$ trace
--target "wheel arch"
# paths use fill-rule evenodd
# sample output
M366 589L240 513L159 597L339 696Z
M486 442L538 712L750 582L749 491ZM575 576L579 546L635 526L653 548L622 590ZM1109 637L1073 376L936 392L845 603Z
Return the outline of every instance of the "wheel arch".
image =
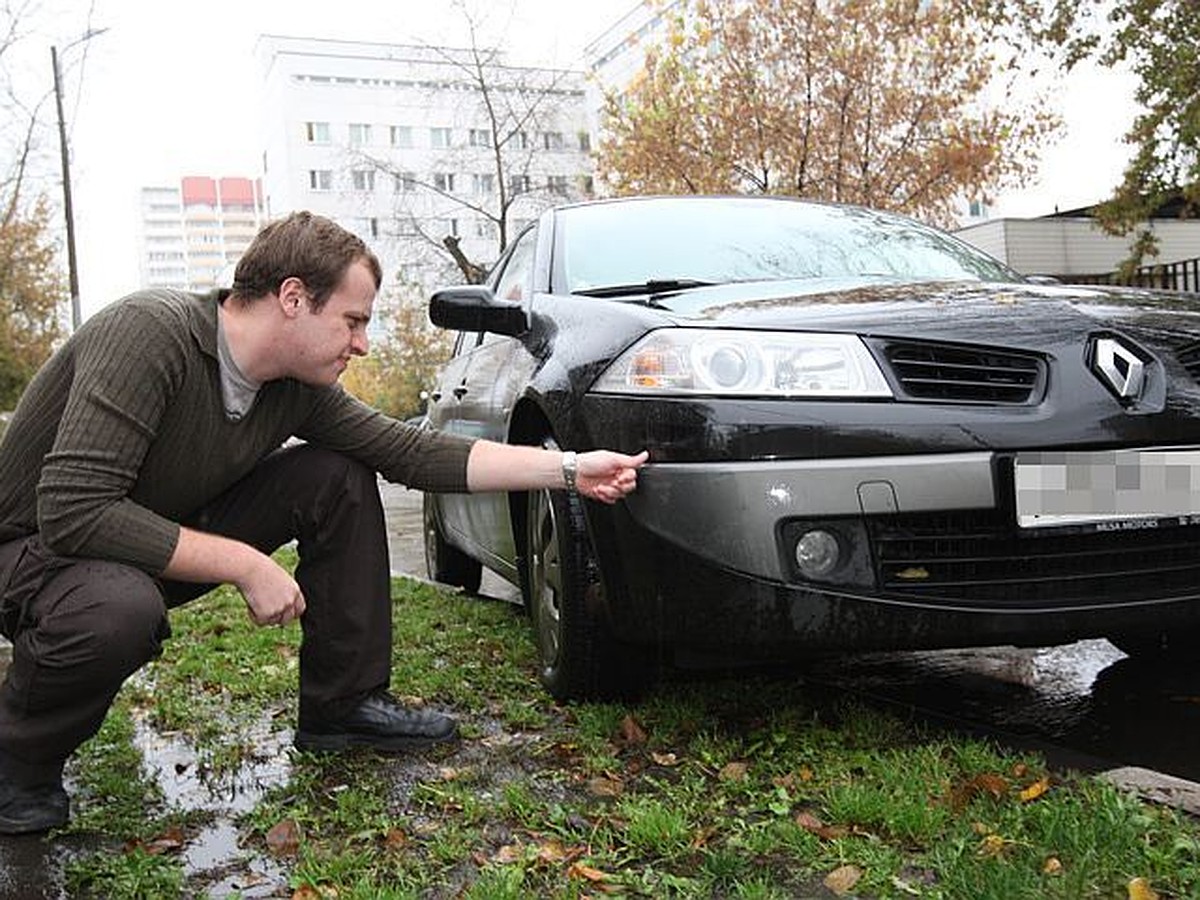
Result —
M509 422L508 443L513 444L540 446L546 438L558 439L548 417L533 399L526 397L518 401ZM522 603L525 603L528 573L528 555L526 533L526 521L528 512L527 491L514 491L509 494L508 507L516 555L516 561L522 588Z

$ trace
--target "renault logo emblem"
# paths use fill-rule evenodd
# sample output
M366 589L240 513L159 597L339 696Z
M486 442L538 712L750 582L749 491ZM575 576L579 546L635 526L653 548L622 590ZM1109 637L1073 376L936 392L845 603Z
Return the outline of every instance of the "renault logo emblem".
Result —
M1096 338L1094 345L1093 364L1098 375L1115 393L1121 400L1131 400L1140 396L1145 376L1145 365L1140 358L1113 337Z

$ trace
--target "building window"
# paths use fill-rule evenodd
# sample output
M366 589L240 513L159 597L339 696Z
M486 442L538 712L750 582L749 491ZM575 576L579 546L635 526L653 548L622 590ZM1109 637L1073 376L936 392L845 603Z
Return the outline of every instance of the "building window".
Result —
M310 121L305 124L306 141L310 143L328 144L330 141L330 128L328 122L316 122Z
M438 149L445 149L451 146L451 128L430 128L431 147Z
M390 127L390 142L392 147L403 148L410 148L413 146L412 135L412 129L408 126L398 126L394 125Z
M414 191L416 186L414 173L408 172L401 172L393 175L393 188L395 193L405 193Z
M371 169L357 169L352 171L352 181L353 189L357 191L373 191L375 186L375 170Z
M439 191L450 193L454 191L455 187L455 179L453 173L435 173L433 177L434 188Z
M577 134L579 150L582 152L590 152L591 148L590 134L585 131L581 131Z
M545 150L562 150L564 147L564 139L562 133L558 132L546 132L542 134L542 145Z
M497 237L497 227L495 222L489 219L480 218L475 220L475 238L494 239Z
M353 227L351 230L359 237L365 240L378 238L380 232L378 219L373 217L368 218L364 217L353 220Z
M472 175L472 187L475 194L489 195L495 193L495 178L493 174L486 173Z
M562 196L566 196L568 192L568 180L567 176L559 175L552 175L547 177L547 188L550 193Z
M469 145L473 147L488 148L492 146L490 130L482 129L471 129L469 133Z
M594 195L594 180L592 175L582 175L577 178L579 191L583 196L590 197Z
M318 191L328 191L332 189L332 170L322 169L320 170L309 170L309 186L311 190Z
M528 193L531 189L531 181L529 175L513 175L510 179L510 193L515 196L519 194Z
M371 145L371 125L362 123L353 123L349 125L349 142L352 147Z
M972 200L969 204L969 216L973 218L987 218L989 211L987 204L978 200Z
M524 131L519 131L516 136L516 141L519 149L525 150L530 149L530 139L528 133Z

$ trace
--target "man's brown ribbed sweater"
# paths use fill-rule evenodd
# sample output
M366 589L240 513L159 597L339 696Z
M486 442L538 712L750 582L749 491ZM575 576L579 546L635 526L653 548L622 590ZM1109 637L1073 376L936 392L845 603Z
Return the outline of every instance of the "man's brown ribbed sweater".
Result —
M0 543L39 532L45 548L58 555L124 561L157 576L173 555L181 523L250 471L264 456L293 436L346 454L374 468L389 480L425 490L457 492L466 491L466 462L471 442L410 427L376 411L334 387L311 387L287 378L263 384L249 413L236 423L224 415L217 355L217 310L221 292L204 295L160 290L135 293L92 316L42 368L22 397L0 445Z

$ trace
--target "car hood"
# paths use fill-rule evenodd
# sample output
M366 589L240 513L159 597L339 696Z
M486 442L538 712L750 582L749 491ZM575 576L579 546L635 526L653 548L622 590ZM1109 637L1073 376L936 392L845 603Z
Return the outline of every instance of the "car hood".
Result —
M1005 344L1022 343L1044 344L1107 328L1178 336L1181 332L1200 337L1200 295L1105 287L969 282L897 282L880 278L732 284L696 289L655 300L680 325L739 328L820 330Z

